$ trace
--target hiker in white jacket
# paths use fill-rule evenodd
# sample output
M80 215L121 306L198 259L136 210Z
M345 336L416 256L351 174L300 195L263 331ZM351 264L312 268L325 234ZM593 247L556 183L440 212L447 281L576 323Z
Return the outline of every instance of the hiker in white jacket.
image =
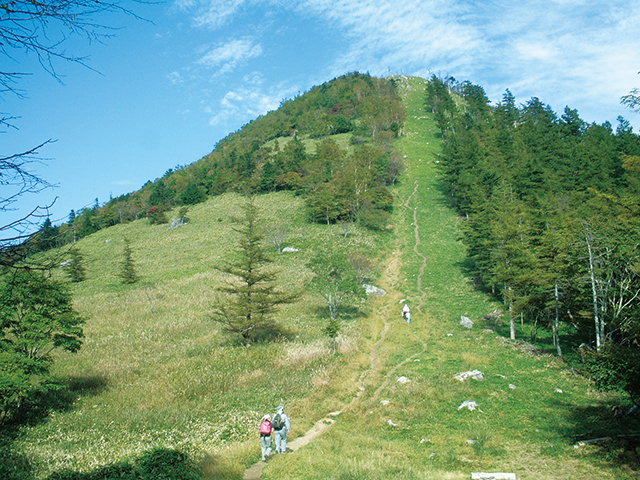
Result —
M275 447L276 453L286 453L287 449L287 435L291 429L290 420L288 416L284 411L284 406L278 406L276 415L273 416L272 425L275 435Z
M410 322L410 307L405 302L405 304L402 311L402 316L409 324Z

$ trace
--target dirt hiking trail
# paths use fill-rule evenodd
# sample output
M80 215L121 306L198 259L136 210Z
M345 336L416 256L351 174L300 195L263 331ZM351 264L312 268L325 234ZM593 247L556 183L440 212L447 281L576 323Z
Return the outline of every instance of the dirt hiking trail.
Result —
M402 253L397 247L386 261L386 267L379 281L380 286L388 293L380 299L376 315L383 325L382 329L377 340L371 350L369 357L369 365L360 376L357 382L358 391L349 403L344 406L341 410L330 412L320 419L303 435L288 442L288 448L293 452L307 445L314 439L326 431L337 419L340 414L356 406L366 391L365 381L377 373L380 367L379 348L385 341L391 325L389 320L400 316L400 305L404 297L402 292L398 291L393 285L398 285L398 280L401 270L402 261L401 257ZM422 280L428 259L417 249L421 242L418 221L417 210L409 206L414 195L418 191L419 185L416 180L413 192L402 205L406 209L413 209L413 224L415 235L415 243L412 251L422 259L422 263L417 281L418 289L421 293L419 305L420 307L426 294L422 288ZM426 351L427 345L421 339L422 350L408 357L388 371L379 382L373 395L374 399L382 392L398 369ZM266 465L264 461L259 461L245 471L243 480L259 480ZM417 337L412 330L412 335Z

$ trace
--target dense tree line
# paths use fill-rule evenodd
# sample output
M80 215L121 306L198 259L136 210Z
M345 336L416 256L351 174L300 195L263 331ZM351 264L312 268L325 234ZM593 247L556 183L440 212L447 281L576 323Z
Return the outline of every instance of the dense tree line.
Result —
M210 196L232 191L243 193L262 193L280 190L292 190L308 198L311 220L330 223L342 220L359 221L372 228L383 228L391 205L391 196L385 187L394 183L402 170L402 161L390 145L400 132L404 121L404 108L393 80L372 77L367 74L351 73L316 87L294 99L283 102L279 109L257 118L219 142L211 154L188 166L176 166L154 181L147 182L140 190L110 200L104 205L95 204L76 212L72 211L67 222L57 227L47 220L29 242L33 250L39 251L70 243L106 227L147 217L153 223L167 223L166 212L177 206L188 206L202 202ZM329 139L339 133L351 133L350 152ZM303 139L312 139L321 143L314 153L308 152Z
M558 354L562 354L560 332L573 332L583 345L582 353L594 378L603 387L624 389L637 399L640 388L638 369L640 330L640 141L628 122L620 116L615 130L610 123L588 124L580 118L577 111L566 107L560 118L536 97L519 106L508 89L499 104L492 106L481 87L467 82L459 83L433 76L426 90L426 108L433 113L442 133L443 149L439 159L449 196L463 218L464 240L467 246L471 272L478 286L497 296L504 302L513 339L516 334L516 318L526 322L533 338L538 326L546 326L553 331Z

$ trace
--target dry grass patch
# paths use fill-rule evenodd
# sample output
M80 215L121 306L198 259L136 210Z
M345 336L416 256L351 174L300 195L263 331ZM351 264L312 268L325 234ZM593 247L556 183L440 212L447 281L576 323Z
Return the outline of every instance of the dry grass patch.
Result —
M325 359L333 355L328 340L321 338L308 343L290 343L286 345L286 349L283 355L279 360L280 366L287 366L294 369L303 369L309 363L314 362L320 359Z

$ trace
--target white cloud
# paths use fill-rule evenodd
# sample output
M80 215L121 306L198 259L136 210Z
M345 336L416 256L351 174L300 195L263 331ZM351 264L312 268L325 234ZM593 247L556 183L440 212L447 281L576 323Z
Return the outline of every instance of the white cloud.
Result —
M175 85L184 82L180 73L176 71L175 71L168 74L167 77L170 82Z
M556 49L553 46L544 44L522 43L518 43L514 46L519 53L522 60L550 60L556 57L557 53Z
M635 0L619 0L615 2L595 2L584 0L533 0L526 2L503 0L480 2L472 0L302 0L286 3L280 0L178 0L193 16L193 25L216 28L231 24L240 31L248 25L260 25L261 30L250 33L255 35L293 31L295 35L318 34L311 31L302 33L287 23L276 23L283 16L291 23L291 14L321 27L323 38L318 37L318 49L325 55L315 71L301 72L308 79L326 79L353 70L366 71L376 75L391 73L422 74L434 72L483 85L492 100L498 101L507 87L523 102L534 95L557 109L567 104L582 111L587 106L600 104L603 112L605 103L613 112L619 97L640 83L636 73L640 68L640 36L636 33L640 20L640 3ZM238 65L263 54L261 45L244 39L212 49L200 58L199 64L217 69L217 75L233 71ZM328 60L322 44L327 35L344 38L342 45L334 46ZM288 38L290 46L297 38Z
M246 38L241 40L234 40L222 45L220 45L210 50L195 62L205 67L217 69L216 75L221 75L233 71L240 64L252 58L258 57L262 55L262 48L259 44L255 44Z
M195 27L205 27L215 29L220 27L228 23L238 11L244 1L240 0L208 0L204 1L192 0L175 0L174 5L178 10L189 12L192 16L192 22Z
M373 0L345 0L338 3L326 0L307 0L299 7L300 11L311 12L327 19L329 24L340 28L352 41L334 65L336 73L347 71L355 68L379 74L386 73L388 68L397 69L435 68L446 63L449 68L465 63L466 56L481 46L482 40L473 26L460 21L456 17L456 13L465 14L467 9L453 3L436 0L399 0L392 2Z
M217 108L205 107L205 111L212 114L209 123L213 126L224 126L233 123L245 122L278 108L283 98L291 94L298 88L287 88L281 85L264 92L257 80L262 77L260 74L255 73L249 77L245 77L245 83L238 88L227 92L221 100Z

